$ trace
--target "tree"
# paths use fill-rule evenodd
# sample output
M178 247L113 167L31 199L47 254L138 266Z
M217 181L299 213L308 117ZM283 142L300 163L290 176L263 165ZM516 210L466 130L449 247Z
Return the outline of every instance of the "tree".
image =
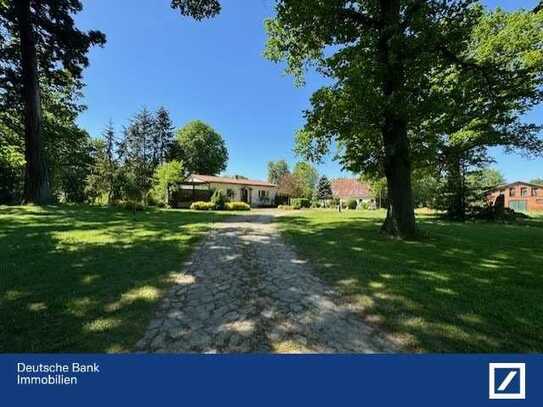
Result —
M543 185L543 178L535 178L531 180L530 183L538 185Z
M79 82L83 68L88 65L87 52L91 46L105 44L105 36L97 31L82 32L75 27L73 15L83 9L79 0L19 0L0 3L0 24L4 38L1 45L0 84L4 93L4 102L17 110L24 111L25 159L26 164L25 175L24 200L29 203L49 203L52 197L43 137L42 102L40 87L40 82L61 87L74 80Z
M181 158L187 171L194 174L209 175L216 175L225 170L227 166L228 156L228 152L223 138L214 130L208 125L200 121L194 121L189 123L177 132L177 141L181 154Z
M119 155L122 166L122 176L126 183L125 192L130 194L131 201L139 197L146 204L148 194L152 186L153 174L156 167L156 163L155 159L157 155L153 141L156 133L155 121L151 113L145 107L133 118L129 126L125 128L123 138L119 144Z
M328 152L328 147L334 139L339 146L341 161L345 168L355 172L362 172L375 177L386 176L390 204L383 230L391 235L412 236L416 230L412 189L411 172L414 165L431 162L436 166L436 139L446 133L418 131L433 119L447 114L447 106L441 105L438 95L452 93L447 79L436 86L433 75L460 72L465 75L461 81L476 94L499 94L488 89L489 85L498 91L512 88L504 78L512 79L515 84L522 76L531 85L538 82L538 76L505 64L472 56L468 47L477 35L474 31L485 12L472 1L409 1L405 0L341 1L322 2L317 0L309 1L284 0L278 2L276 18L267 22L269 38L266 55L273 61L288 61L287 71L300 81L308 62L335 82L317 91L312 98L312 110L306 112L306 127L297 134L297 151L310 159L318 159ZM498 98L489 105L497 111L510 108ZM536 43L532 53L533 61L539 61ZM465 111L470 105L460 104ZM508 41L515 40L515 33Z
M157 157L155 157L155 161L159 164L165 163L169 157L174 143L174 127L168 111L165 107L160 107L155 114L155 122L156 130L154 142L156 146L155 149Z
M311 199L313 195L316 185L318 178L318 173L314 167L310 164L306 162L298 162L293 171L292 175L297 179L301 189L301 194L296 197L303 197L301 198Z
M300 178L294 176L293 174L287 173L281 179L278 184L278 193L281 195L286 196L290 198L300 198L303 194L303 186L300 181Z
M152 194L156 202L160 203L166 206L169 206L172 189L176 188L184 179L184 171L183 164L178 161L174 160L169 162L161 164L160 166L156 168L153 178L153 185Z
M316 190L316 198L320 200L328 200L333 198L333 192L332 194L331 184L328 178L324 175L319 179L318 184Z
M270 183L278 185L283 176L289 173L288 163L284 160L277 161L272 161L268 162L268 180Z
M82 71L89 63L86 54L91 46L105 44L105 35L98 31L82 32L75 27L73 15L82 10L82 3L78 0L16 0L18 1L0 1L0 25L2 29L0 45L0 85L4 93L4 106L24 111L25 157L26 167L25 171L24 200L29 203L43 204L51 201L50 183L42 134L42 111L40 86L46 81L62 87L64 81L80 80ZM171 0L171 7L180 11L182 15L190 16L198 20L214 16L221 11L220 3L216 0Z

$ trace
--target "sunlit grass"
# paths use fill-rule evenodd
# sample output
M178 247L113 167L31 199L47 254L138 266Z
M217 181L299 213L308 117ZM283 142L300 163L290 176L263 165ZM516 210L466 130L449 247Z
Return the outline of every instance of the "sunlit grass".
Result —
M315 210L291 213L279 219L279 224L288 240L304 255L312 260L323 278L336 287L346 298L362 307L364 317L370 322L379 326L398 340L407 351L456 352L543 352L543 216L535 217L521 225L478 223L448 223L428 213L419 214L418 219L422 237L419 241L398 241L387 239L378 233L384 215L382 211L353 211L338 213L334 211Z
M153 310L164 290L173 283L173 274L181 270L183 260L189 253L192 246L213 221L224 215L210 212L199 213L188 211L162 210L150 210L133 215L129 211L101 208L75 207L0 207L0 344L0 352L129 352L137 340L141 338Z

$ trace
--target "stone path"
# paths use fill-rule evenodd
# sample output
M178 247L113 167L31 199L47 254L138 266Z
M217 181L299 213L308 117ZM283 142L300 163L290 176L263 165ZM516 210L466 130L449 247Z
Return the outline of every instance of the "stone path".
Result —
M293 353L308 352L328 353L343 352L369 353L394 351L394 347L373 329L365 324L349 305L341 304L335 292L318 279L306 262L299 258L281 238L273 222L273 213L260 212L254 215L237 216L215 226L208 236L197 248L182 273L177 278L177 285L171 289L161 304L145 335L136 346L136 351L151 352L187 352L210 353L265 352Z

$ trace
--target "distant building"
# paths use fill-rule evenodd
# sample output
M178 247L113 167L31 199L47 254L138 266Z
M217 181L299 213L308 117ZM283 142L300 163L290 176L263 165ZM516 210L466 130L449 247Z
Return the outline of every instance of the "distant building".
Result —
M277 191L277 185L265 181L253 180L238 176L234 178L204 175L192 174L186 181L184 188L191 188L199 190L222 190L231 201L241 201L247 203L253 207L269 206L274 204Z
M374 207L375 201L371 194L371 190L368 184L362 182L356 179L336 179L331 181L331 188L334 197L339 198L342 202L346 202L350 200L356 200L359 206L364 203Z
M528 183L519 181L513 183L500 185L491 189L486 192L486 198L489 203L493 205L499 200L503 199L505 207L520 212L530 212L543 211L543 185Z

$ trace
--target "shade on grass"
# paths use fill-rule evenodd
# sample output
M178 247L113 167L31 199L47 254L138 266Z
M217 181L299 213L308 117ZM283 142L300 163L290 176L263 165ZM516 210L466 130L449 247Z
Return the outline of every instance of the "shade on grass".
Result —
M365 319L381 327L401 342L407 351L454 352L543 352L543 218L539 217L522 225L511 225L480 223L448 223L428 215L419 216L419 226L425 237L418 241L393 241L380 236L378 230L384 216L382 211L343 212L323 211L303 211L279 218L280 226L288 240L304 255L311 259L324 279L336 287L352 301L363 306Z
M128 211L102 208L54 207L45 209L34 207L0 207L0 328L0 352L128 352L142 335L163 290L172 284L172 273L180 271L183 259L188 255L192 246L212 222L222 215L209 212L202 213L161 210L151 210L133 215Z

